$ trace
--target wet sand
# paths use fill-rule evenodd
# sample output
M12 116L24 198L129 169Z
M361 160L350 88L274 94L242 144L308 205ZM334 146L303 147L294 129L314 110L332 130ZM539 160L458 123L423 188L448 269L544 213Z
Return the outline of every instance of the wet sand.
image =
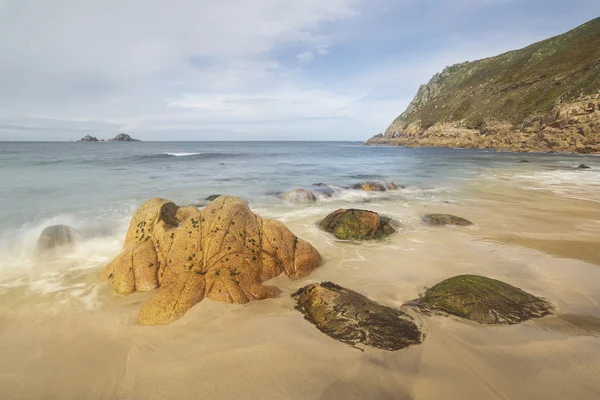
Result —
M600 204L591 192L589 198L528 188L520 181L502 179L468 182L460 192L408 201L401 192L394 196L374 195L364 204L339 200L311 205L252 206L261 215L282 219L293 232L312 243L324 255L324 265L306 278L293 282L282 276L268 282L282 289L281 297L237 306L204 301L193 308L180 320L168 326L143 327L136 324L137 313L151 293L116 296L97 275L111 254L101 255L85 267L55 276L57 282L53 290L39 282L40 271L16 281L0 281L0 389L2 399L379 399L600 399L600 260L594 248L600 244ZM305 284L328 280L357 291L385 305L399 307L439 281L463 273L474 273L500 279L549 300L556 306L557 315L512 326L484 326L451 317L415 315L427 334L424 343L395 353L369 348L363 352L327 337L302 318L289 295ZM372 209L395 219L402 225L397 234L380 242L358 244L338 241L318 229L315 223L333 209L350 206ZM420 222L420 215L432 212L452 213L474 221L473 227L427 227ZM52 279L57 264L38 266Z

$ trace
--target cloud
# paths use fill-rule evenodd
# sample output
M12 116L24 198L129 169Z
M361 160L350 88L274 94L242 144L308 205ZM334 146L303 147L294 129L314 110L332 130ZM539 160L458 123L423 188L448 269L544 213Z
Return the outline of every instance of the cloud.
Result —
M72 140L87 132L109 137L119 130L134 132L142 139L205 139L217 136L222 139L249 138L363 139L382 130L407 106L418 86L449 63L488 56L562 32L600 12L599 3L586 0L572 0L568 11L556 0L529 2L514 0L476 2L472 0L417 2L413 0L222 0L186 0L162 1L106 0L97 2L69 0L2 0L0 4L0 139Z
M314 58L315 57L314 53L310 51L305 51L307 52L303 52L296 55L296 59L303 63L307 63L311 62Z

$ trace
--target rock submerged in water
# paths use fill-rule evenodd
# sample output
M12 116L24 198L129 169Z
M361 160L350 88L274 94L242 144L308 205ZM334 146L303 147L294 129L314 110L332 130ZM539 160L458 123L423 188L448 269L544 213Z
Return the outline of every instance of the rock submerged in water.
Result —
M73 228L66 225L53 225L45 228L41 233L36 246L36 252L41 253L61 247L75 245L79 233Z
M201 211L194 207L181 208L168 200L157 198L151 199L138 208L131 221L122 253L107 265L103 273L117 293L127 294L161 288L142 308L139 317L140 324L168 324L183 316L187 310L205 298L220 302L242 304L250 301L274 297L279 293L277 288L260 284L283 273L293 279L305 276L322 263L321 255L307 242L298 238L279 221L263 218L251 212L246 203L236 197L220 196Z
M316 192L323 195L327 197L331 197L334 195L335 191L329 186L325 184L321 183L317 183L312 185L314 188L315 192Z
M422 217L422 221L427 225L440 226L449 225L466 226L473 225L473 223L463 218L452 215L446 214L429 214Z
M363 240L380 239L396 232L390 223L390 219L385 217L380 217L378 213L366 210L350 209L338 209L323 219L319 224L320 228L332 234L337 238L341 240Z
M518 162L523 163L529 163L531 162L525 159L523 159Z
M584 164L580 164L577 168L578 169L590 169L592 168Z
M409 346L421 344L424 336L411 317L402 311L381 305L356 292L339 286L330 282L324 282L319 284L309 285L300 289L292 295L297 301L297 309L304 314L305 318L312 323L322 332L336 340L355 346L360 343L380 349L392 351L403 349Z
M392 182L385 183L375 182L363 182L354 185L353 188L358 190L369 191L394 191L400 188Z
M493 279L476 275L461 275L442 281L426 291L424 295L412 303L421 309L441 311L483 324L516 324L533 318L537 318L552 314L554 309L552 304L543 299L534 296L520 289L506 283Z
M314 193L305 189L299 188L285 193L281 195L281 199L287 201L295 203L309 203L317 201L317 195Z
M222 195L215 194L213 195L211 195L205 198L206 201L211 201L215 200L221 196Z

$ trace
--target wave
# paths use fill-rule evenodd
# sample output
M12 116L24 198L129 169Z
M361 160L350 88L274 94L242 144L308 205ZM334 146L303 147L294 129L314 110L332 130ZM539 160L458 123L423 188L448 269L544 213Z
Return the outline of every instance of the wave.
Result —
M203 153L185 152L167 152L163 154L175 157L182 157L193 156L205 154L207 153Z
M218 152L204 153L200 152L196 153L192 152L166 152L164 153L158 153L142 155L136 155L128 157L126 159L136 162L149 162L165 160L191 161L196 160L225 159L243 157L249 155L246 153L236 153Z

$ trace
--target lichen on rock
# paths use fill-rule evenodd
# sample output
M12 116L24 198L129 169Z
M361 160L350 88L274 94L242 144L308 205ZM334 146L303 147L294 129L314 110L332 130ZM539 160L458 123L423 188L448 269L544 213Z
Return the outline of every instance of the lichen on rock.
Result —
M516 324L534 318L550 315L554 309L551 303L543 299L539 298L511 285L494 279L476 275L461 275L443 281L428 289L422 297L411 303L421 309L439 311L454 315L483 324Z
M342 287L330 282L309 285L300 289L292 295L297 301L297 309L304 314L305 318L312 323L322 332L335 339L353 346L360 344L390 351L400 350L409 346L420 344L423 339L423 334L410 316L402 311L381 305L356 292Z
M397 190L400 188L393 182L362 182L354 185L353 188L358 190L369 191L378 191L376 192L393 191Z
M350 209L338 209L323 219L319 224L320 228L332 234L337 238L341 240L363 240L380 239L396 232L390 223L390 219L385 217L380 217L378 213L366 210Z
M422 217L422 221L427 225L440 226L448 225L467 226L472 225L472 222L463 218L448 214L429 214Z
M321 264L321 256L308 242L298 238L279 221L264 219L250 211L246 203L236 197L220 196L202 210L192 207L180 208L169 200L154 198L141 205L132 218L122 253L106 266L103 275L112 282L115 292L123 294L152 290L160 287L160 291L143 306L138 321L143 324L167 324L181 317L188 309L205 298L220 302L240 304L277 296L279 289L261 283L283 273L293 279L305 276Z

